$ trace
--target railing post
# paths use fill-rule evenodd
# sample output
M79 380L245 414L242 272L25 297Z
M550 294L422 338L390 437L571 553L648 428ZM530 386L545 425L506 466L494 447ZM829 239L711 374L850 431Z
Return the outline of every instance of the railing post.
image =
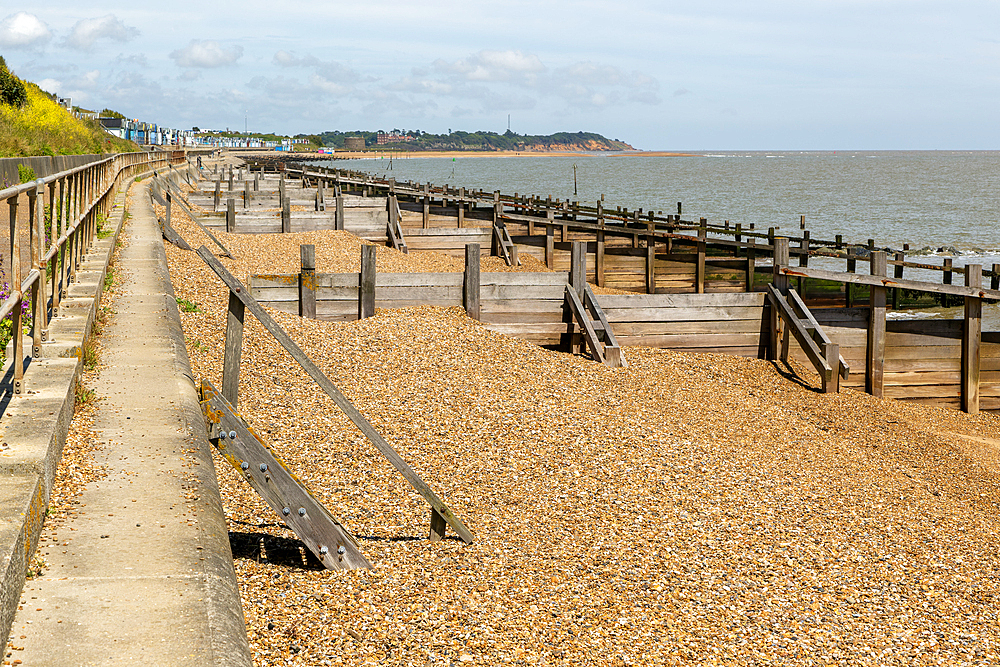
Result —
M905 259L905 255L901 251L894 254L894 259L900 263L894 266L894 277L898 280L903 278L904 267L902 263ZM898 310L900 307L901 289L897 287L892 289L892 306L893 310Z
M422 228L429 228L430 197L429 193L430 189L430 184L425 182L423 190L424 194L423 200L422 217Z
M787 277L780 271L787 266L789 259L789 247L787 238L780 237L773 240L773 254L772 285L782 294L787 294ZM769 317L770 323L769 330L770 336L768 348L769 354L769 359L777 361L779 357L779 345L781 344L784 332L783 322L777 307L771 304Z
M545 264L548 269L553 270L554 268L554 225L548 223L546 226L545 251Z
M855 273L856 269L856 249L852 246L847 248L847 265L846 269L848 273ZM849 282L845 284L845 303L847 308L853 307L854 303L853 284Z
M645 281L646 293L651 294L656 294L655 260L655 251L656 241L654 236L647 234L646 239L645 274Z
M311 244L301 244L300 251L299 312L300 317L316 319L316 309L315 246Z
M962 351L961 409L970 414L979 414L980 374L980 361L982 300L978 297L965 297L965 308L963 324ZM982 266L975 264L965 266L965 283L967 287L979 289L982 287Z
M822 383L822 389L824 393L839 393L839 387L840 378L839 369L839 360L840 356L839 349L839 344L832 343L825 345L825 359L828 366L832 369L829 381L824 377Z
M239 382L245 309L245 305L235 293L230 292L228 304L222 385L222 395L235 409L237 406Z
M21 395L23 391L23 359L22 306L20 301L15 306L11 313L12 319L12 341L13 352L11 361L14 369L13 390L14 395ZM11 263L10 282L11 292L20 290L21 282L20 253L20 236L17 229L17 219L18 197L12 197L8 199L10 219L10 259Z
M338 187L335 199L335 215L334 226L335 230L345 230L344 200L342 195Z
M364 319L375 315L376 255L376 250L375 246L364 244L361 249L361 270L359 276L358 309L358 319Z
M580 241L573 241L571 247L571 264L569 278L570 284L574 289L582 300L586 285L586 242Z
M232 197L227 200L226 227L227 233L235 233L236 229L235 212L235 201Z
M220 181L215 181L214 198L214 210L218 211L221 199L221 194Z
M290 208L290 197L286 197L282 200L281 217L281 221L282 233L291 233Z
M480 320L480 294L481 290L480 271L480 263L481 251L479 243L471 243L465 245L465 268L463 282L463 304L468 316L476 320Z
M706 254L707 218L701 218L697 234L698 239L696 248L697 252L696 277L696 292L700 294L705 292L705 282L706 266L705 268Z
M249 181L244 181L244 194L243 199L244 209L248 209L251 198L250 189L250 185Z
M884 366L886 338L886 287L870 286L869 317L867 332L866 361L866 374L865 378L866 392L876 397L882 397L884 384ZM886 253L882 251L871 252L870 261L870 275L875 276L886 276L887 272ZM838 361L835 371L840 369Z

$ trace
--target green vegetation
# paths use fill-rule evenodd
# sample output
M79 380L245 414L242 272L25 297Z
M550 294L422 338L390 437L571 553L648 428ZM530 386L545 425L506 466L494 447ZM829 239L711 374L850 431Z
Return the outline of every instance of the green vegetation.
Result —
M109 118L126 119L126 116L117 111L106 108L100 112L99 117L104 118Z
M0 104L6 105L19 109L23 107L27 101L27 93L24 83L10 72L4 59L0 56Z
M36 176L34 169L23 164L18 164L18 168L19 182L23 184L35 180Z
M100 213L97 217L97 235L98 239L106 239L114 233L114 229L109 226L107 217Z
M119 139L105 132L95 120L82 120L75 117L56 103L52 95L43 91L35 84L21 80L8 70L4 61L0 57L0 157L19 157L23 156L123 152L137 151L138 147L132 142ZM24 90L23 96L17 91Z
M175 297L176 301L178 305L182 311L188 313L201 312L199 304L183 298Z
M95 391L84 386L82 382L78 380L75 387L75 406L78 407L85 405L94 399L95 395Z
M619 140L611 140L597 133L583 132L572 133L561 132L550 135L520 135L509 130L503 134L485 131L470 132L456 131L445 134L433 134L411 129L401 134L413 137L412 141L387 144L379 148L390 150L394 149L410 151L431 150L469 150L492 151L557 150L563 147L575 149L596 150L631 150L631 146ZM359 131L349 132L332 131L316 135L298 135L297 138L318 139L325 146L343 149L347 137L364 137L366 147L377 146L377 134L384 131Z
M90 337L86 340L85 340L81 349L81 356L84 368L89 371L95 369L99 361L99 355L96 343L94 342L93 337Z

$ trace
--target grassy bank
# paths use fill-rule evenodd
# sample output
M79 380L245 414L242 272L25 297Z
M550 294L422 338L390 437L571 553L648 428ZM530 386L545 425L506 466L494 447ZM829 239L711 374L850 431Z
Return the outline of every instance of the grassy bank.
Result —
M11 157L126 152L138 150L137 144L116 138L104 131L97 122L80 120L61 107L36 85L23 80L24 90L21 106L0 102L0 157ZM7 70L0 59L0 68Z

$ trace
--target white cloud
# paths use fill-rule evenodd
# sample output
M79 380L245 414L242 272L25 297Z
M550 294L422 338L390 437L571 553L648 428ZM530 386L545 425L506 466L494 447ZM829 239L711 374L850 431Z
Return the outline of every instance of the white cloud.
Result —
M71 48L84 51L89 51L96 41L103 39L121 42L125 42L139 35L138 29L127 26L112 13L102 17L80 20L74 25L70 34L65 40L65 44Z
M303 58L298 58L292 54L284 50L280 50L275 55L273 59L274 63L283 67L302 67L319 65L321 63L314 56L308 55Z
M238 45L227 48L222 47L216 40L192 40L187 47L173 51L168 55L181 67L190 67L213 68L234 64L243 54L243 47Z
M10 48L30 48L41 45L48 41L52 35L45 23L36 16L22 11L14 14L9 15L0 22L0 46Z
M37 85L43 90L50 93L58 93L63 87L62 81L50 78L46 78L37 82Z
M503 82L527 78L542 72L546 69L537 55L524 53L516 50L501 51L483 50L466 58L451 62L436 60L432 65L439 71L458 76L468 81L489 82Z

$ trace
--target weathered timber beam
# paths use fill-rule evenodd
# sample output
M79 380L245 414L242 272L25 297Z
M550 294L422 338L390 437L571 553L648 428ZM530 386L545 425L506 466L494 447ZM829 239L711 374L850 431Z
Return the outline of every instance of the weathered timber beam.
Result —
M332 382L250 294L240 281L233 276L206 247L202 246L197 251L199 255L227 285L231 294L235 295L264 327L334 402L376 448L432 507L432 511L440 515L467 544L473 542L473 535L464 524L417 474Z
M291 530L295 533L326 568L332 570L369 569L373 566L360 551L356 540L330 512L310 492L275 453L237 413L234 407L225 400L208 380L203 380L200 389L201 405L209 432L209 440L226 460L268 504Z
M908 289L930 293L989 299L1000 299L1000 290L967 287L955 285L940 285L933 283L857 274L852 274L816 269L800 267L783 267L780 272L786 276L815 278L843 283Z

